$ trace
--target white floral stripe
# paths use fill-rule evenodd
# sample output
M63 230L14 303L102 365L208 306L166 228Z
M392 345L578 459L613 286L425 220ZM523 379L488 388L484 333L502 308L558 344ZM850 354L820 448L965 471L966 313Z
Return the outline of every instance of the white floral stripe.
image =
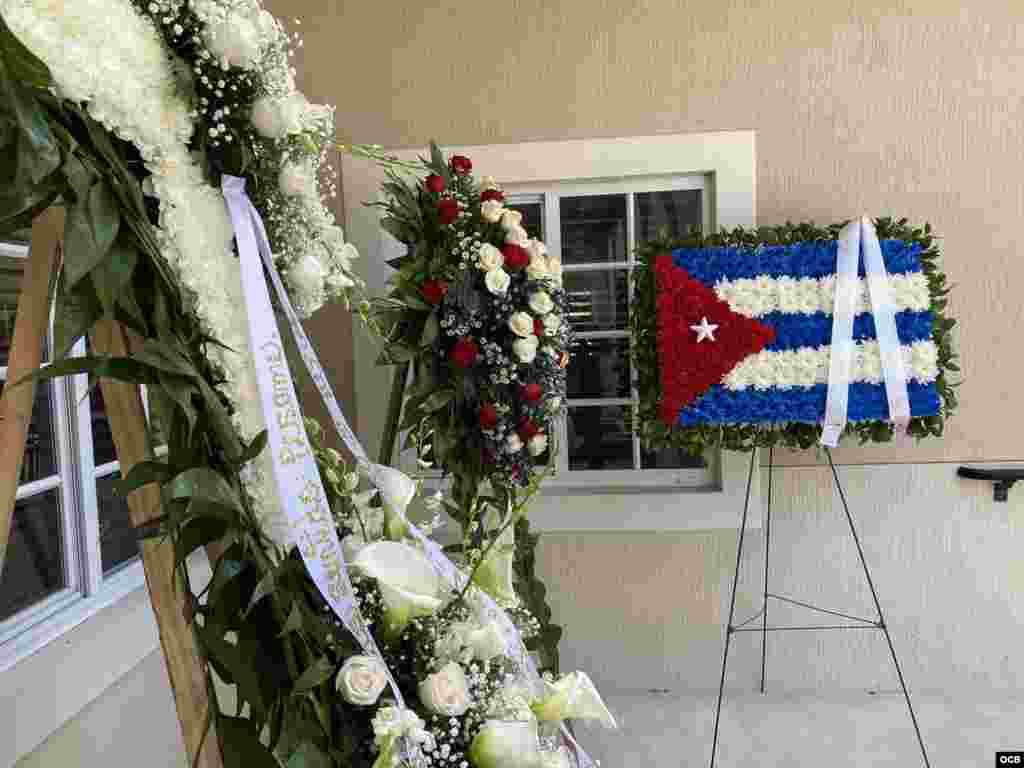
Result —
M244 439L251 440L264 428L247 328L239 265L231 250L232 230L221 194L206 183L186 144L192 133L190 108L179 94L166 51L153 26L126 0L0 0L0 12L17 37L48 65L61 97L86 103L93 118L138 148L151 174L152 192L160 201L159 241L162 253L176 273L206 333L236 352L209 344L206 352L225 374L224 392L235 407L235 425ZM278 506L269 456L266 452L245 468L246 487L267 533L279 544L287 544L292 534Z
M793 350L764 351L748 356L727 374L723 380L724 387L731 390L807 387L827 383L831 347L804 347ZM924 384L934 381L938 376L937 349L933 341L928 340L902 346L901 350L905 363L908 379ZM855 343L850 381L854 383L880 384L884 380L878 342L873 340Z
M714 288L719 298L728 303L733 312L756 319L772 312L812 314L820 312L831 315L834 307L835 275L817 278L770 277L763 275L758 277L719 281ZM926 276L920 272L889 275L890 292L896 311L927 311L932 303ZM869 313L871 306L865 280L861 278L859 282L858 314Z

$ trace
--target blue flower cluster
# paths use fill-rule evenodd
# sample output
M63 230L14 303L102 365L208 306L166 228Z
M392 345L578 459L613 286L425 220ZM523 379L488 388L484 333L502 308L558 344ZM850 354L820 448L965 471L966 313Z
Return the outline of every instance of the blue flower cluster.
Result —
M710 286L723 279L732 280L766 275L772 277L819 278L836 273L837 240L825 241L807 241L778 246L687 248L672 251L674 265L686 269L690 276ZM921 247L918 243L890 239L881 241L881 249L887 271L891 274L921 272ZM861 256L859 266L859 275L864 276L864 264Z
M766 348L772 351L825 346L831 343L833 316L822 312L807 314L796 314L773 312L761 317L760 321L774 329L776 333L775 341ZM895 314L897 333L902 345L930 339L933 333L934 317L931 311L922 312L904 311ZM877 339L874 317L869 312L855 316L853 336L856 341Z
M822 384L811 387L797 387L786 390L776 389L731 391L720 385L714 386L694 403L680 411L678 425L685 427L707 424L758 424L795 422L820 423L825 410L827 386ZM889 419L888 402L884 385L878 384L855 383L850 385L848 412L848 419L853 422ZM912 415L916 417L936 415L940 410L940 399L934 383L926 384L912 382L907 385Z

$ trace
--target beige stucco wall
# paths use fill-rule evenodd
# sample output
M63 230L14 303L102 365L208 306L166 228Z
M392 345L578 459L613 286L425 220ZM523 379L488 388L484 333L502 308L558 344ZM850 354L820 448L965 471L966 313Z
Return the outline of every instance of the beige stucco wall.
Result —
M394 147L420 145L432 138L456 145L745 128L757 130L759 224L812 218L822 224L865 211L930 221L942 236L948 272L957 287L952 309L962 320L963 406L945 439L914 448L843 449L843 463L913 462L906 470L849 469L882 589L915 681L940 687L956 683L1021 687L1024 675L1019 653L1021 571L1007 562L1024 542L1023 492L1010 505L993 505L986 489L952 480L953 464L934 462L1022 460L1021 356L1024 190L1024 162L1019 141L1024 60L1024 9L1017 0L896 0L802 0L686 2L674 0L509 0L503 3L455 2L276 0L276 11L304 18L303 83L312 99L337 103L340 136ZM718 661L721 613L735 554L734 530L686 534L546 534L538 561L559 620L568 625L565 660L585 666L608 686L708 686ZM847 567L831 592L813 581L849 549L823 521L837 509L821 469L791 469L780 475L779 527L806 559L782 557L780 574L827 601L850 599L849 610L864 604L864 589ZM877 649L807 640L783 653L778 667L795 685L890 683ZM315 334L345 390L350 349L345 312L332 308L315 319ZM24 766L71 765L48 750L25 760ZM147 691L166 684L157 664L141 670ZM132 695L118 687L105 696L106 705L132 707ZM166 735L168 721L155 719L131 733L133 738L150 727ZM108 722L89 719L93 740ZM127 757L103 765L134 764ZM878 669L863 679L853 672Z

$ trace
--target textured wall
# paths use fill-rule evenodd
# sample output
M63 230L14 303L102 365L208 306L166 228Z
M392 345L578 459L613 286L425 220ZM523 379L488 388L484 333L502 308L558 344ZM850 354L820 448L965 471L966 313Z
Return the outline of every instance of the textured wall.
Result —
M894 0L801 0L690 2L663 0L509 0L503 3L455 2L276 0L272 8L304 19L303 81L310 98L337 103L340 136L392 146L421 145L433 137L453 145L747 128L757 130L759 223L809 219L824 223L866 211L929 220L943 238L948 273L957 286L952 309L962 319L963 407L945 439L915 448L843 450L841 460L856 463L1022 460L1019 352L1024 306L1016 292L1024 282L1021 235L1024 165L1019 145L1024 57L1024 10L1018 0ZM1024 671L1010 648L1020 644L1022 572L1012 561L1022 542L1022 491L1010 505L993 505L985 487L951 481L953 465L849 469L865 538L913 682L930 687L970 684L1021 688ZM558 617L570 626L565 662L584 664L607 683L625 687L707 686L718 662L721 611L736 551L733 531L673 535L638 533L613 539L601 534L545 535L539 557ZM797 545L799 557L780 551L778 582L806 586L810 597L855 609L865 603L838 517L826 528L824 515L837 512L821 469L791 469L779 473L779 546ZM776 670L793 684L889 685L880 649L848 640L808 638L777 652ZM342 309L327 309L311 325L344 396L350 386L349 319ZM166 685L157 664L147 667L150 686ZM752 681L750 657L735 666L738 675ZM847 564L828 582L833 552ZM70 764L29 758L25 765ZM757 591L756 567L746 584Z

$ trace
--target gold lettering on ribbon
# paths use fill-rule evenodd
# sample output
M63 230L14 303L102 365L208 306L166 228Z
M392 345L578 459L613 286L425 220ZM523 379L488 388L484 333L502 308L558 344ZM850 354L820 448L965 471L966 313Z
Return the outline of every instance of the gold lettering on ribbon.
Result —
M263 362L267 365L271 378L273 394L274 417L281 432L281 442L277 449L279 462L285 465L298 463L309 456L307 442L304 429L288 374L286 358L279 340L275 338L262 344Z

